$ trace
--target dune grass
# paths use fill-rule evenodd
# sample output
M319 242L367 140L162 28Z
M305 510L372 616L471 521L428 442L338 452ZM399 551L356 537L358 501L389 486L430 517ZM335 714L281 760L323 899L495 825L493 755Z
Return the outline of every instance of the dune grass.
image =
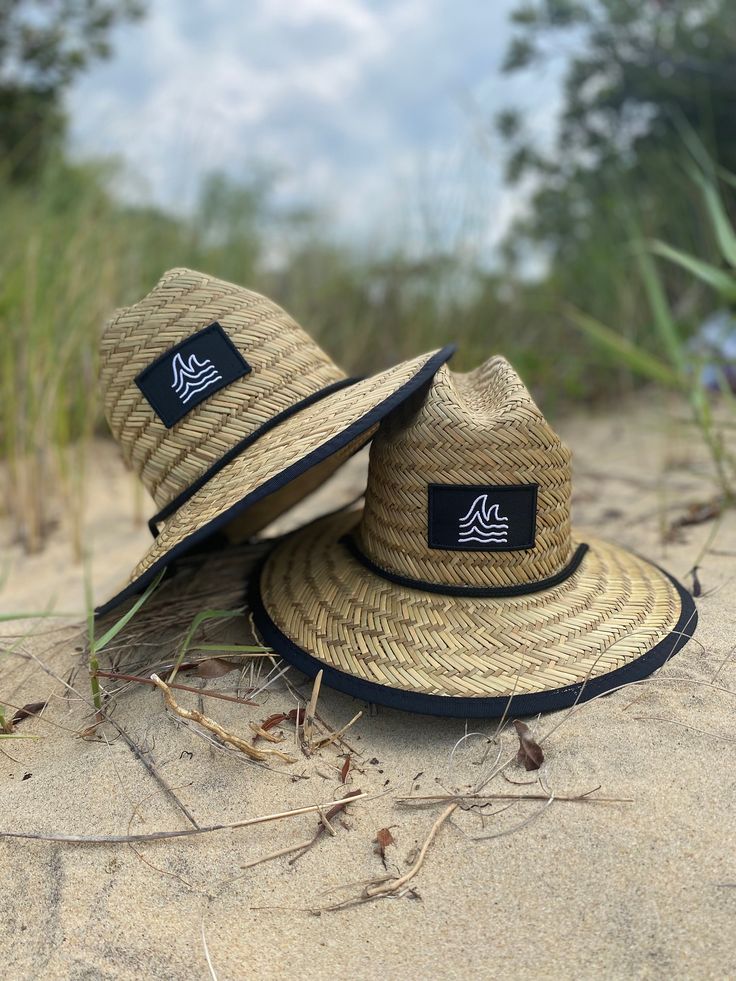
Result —
M658 240L644 242L634 225L634 249L639 276L644 287L651 315L652 331L658 342L658 353L652 354L644 346L626 339L619 330L577 310L571 310L572 320L581 332L638 375L682 395L689 404L696 431L709 452L722 506L733 506L736 502L736 455L729 432L736 423L736 395L733 390L734 360L723 350L724 338L721 345L696 337L693 343L685 324L679 320L667 295L656 262L657 258L683 271L688 279L705 286L712 298L711 303L725 314L731 311L732 331L736 331L736 259L736 233L721 195L719 177L736 186L736 178L729 174L719 174L695 134L686 133L686 142L692 156L688 169L694 183L701 193L703 204L719 254L720 264L686 253ZM723 412L714 413L713 396L719 397Z
M458 247L454 255L437 254L418 259L398 250L378 256L335 244L319 215L287 215L273 206L268 185L261 177L238 185L216 175L204 183L198 205L190 216L176 218L151 208L125 206L115 195L115 167L71 165L62 158L51 161L32 185L16 186L0 179L0 224L4 232L0 263L0 508L5 510L16 538L28 552L40 551L49 530L61 521L76 559L84 554L85 471L89 464L91 436L105 431L97 388L97 348L100 331L113 308L143 296L168 267L188 265L260 290L285 306L349 373L365 374L455 339L461 345L452 367L467 371L495 352L505 354L549 411L564 401L611 397L648 359L650 379L671 382L671 357L661 358L661 322L648 323L642 299L647 289L631 275L604 286L617 294L616 308L633 312L617 329L617 343L595 344L572 327L555 281L522 282L503 270L492 271ZM639 366L625 355L633 344L637 347ZM592 269L599 280L604 274L605 262ZM601 258L613 244L600 243ZM683 281L696 269L681 270Z

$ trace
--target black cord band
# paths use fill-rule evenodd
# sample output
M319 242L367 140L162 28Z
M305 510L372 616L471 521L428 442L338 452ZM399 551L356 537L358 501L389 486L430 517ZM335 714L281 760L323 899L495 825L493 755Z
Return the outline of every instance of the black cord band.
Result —
M531 594L548 589L563 582L576 571L588 549L588 544L582 543L578 546L568 564L557 573L549 577L532 582L500 587L479 587L433 583L409 578L388 571L375 564L359 547L352 536L348 534L339 539L352 556L371 572L386 580L401 586L427 592L451 596L471 598L503 598Z
M232 447L182 492L151 518L148 522L148 526L154 538L158 536L159 531L158 524L176 511L224 467L269 431L292 416L314 404L329 395L341 389L355 384L363 379L359 377L351 377L337 381L315 392L269 419L253 432Z

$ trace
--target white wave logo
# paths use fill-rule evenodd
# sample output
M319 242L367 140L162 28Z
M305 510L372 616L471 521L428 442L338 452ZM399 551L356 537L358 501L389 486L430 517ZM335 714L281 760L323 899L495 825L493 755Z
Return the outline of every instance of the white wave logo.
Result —
M182 403L186 404L192 397L216 382L221 381L222 377L211 360L207 358L200 362L193 353L185 363L180 353L176 353L172 363L173 373L173 381L172 388L179 397Z
M476 497L466 515L459 520L458 544L464 544L470 542L477 542L483 544L508 544L508 518L500 515L498 504L488 504L488 494L483 494Z

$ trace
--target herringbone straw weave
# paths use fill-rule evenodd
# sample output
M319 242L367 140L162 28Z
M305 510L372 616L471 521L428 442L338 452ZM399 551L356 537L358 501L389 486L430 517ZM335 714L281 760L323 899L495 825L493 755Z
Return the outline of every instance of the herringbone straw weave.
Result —
M570 533L571 453L547 423L509 363L495 358L465 376L440 368L423 402L408 403L385 421L372 443L365 510L324 518L278 545L261 571L256 605L262 608L257 623L272 644L274 630L285 639L284 657L291 645L335 671L339 687L351 692L355 680L412 694L472 698L509 698L579 686L631 664L672 633L682 613L680 593L667 576L648 562L614 545L588 538L589 549L574 573L559 584L524 595L474 598L441 593L441 587L522 587L562 572L580 542ZM536 545L519 551L447 551L428 547L427 487L432 483L503 485L538 483ZM434 592L398 584L371 570L340 541L349 534L372 564L394 575L435 585Z
M191 270L177 268L164 275L151 292L139 302L117 312L102 335L100 354L102 391L107 420L127 462L140 477L159 510L168 506L205 476L209 479L161 523L154 543L127 580L126 596L134 585L143 586L172 553L214 521L228 516L227 532L239 539L251 535L324 481L344 459L372 437L382 408L422 381L422 370L449 357L451 350L432 353L404 362L378 375L337 390L280 422L209 478L208 472L223 456L280 414L347 376L285 311L268 299L249 290ZM218 323L250 367L249 373L213 393L167 429L136 384L136 376L160 356L214 321ZM257 491L259 495L247 509L239 506ZM118 597L103 606L109 610Z
M181 268L168 272L142 301L118 311L105 330L100 347L100 376L106 416L114 437L119 441L126 462L135 470L160 509L187 488L229 449L277 413L346 376L296 322L285 311L264 296L222 280ZM213 321L220 323L253 370L204 401L170 430L165 427L134 382L135 377L157 357Z

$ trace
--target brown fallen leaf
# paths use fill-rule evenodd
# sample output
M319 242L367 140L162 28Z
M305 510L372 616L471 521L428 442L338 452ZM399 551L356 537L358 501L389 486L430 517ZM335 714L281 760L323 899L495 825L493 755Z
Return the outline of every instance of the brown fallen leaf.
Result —
M215 657L203 660L198 663L196 673L199 678L212 679L221 677L236 669L237 665L224 659Z
M515 720L513 724L519 738L519 749L517 755L517 762L523 765L527 771L539 769L544 760L544 754L541 748L531 736L529 727L523 722L519 720Z
M265 738L271 741L281 741L265 735L270 730L275 727L288 720L294 722L297 726L302 723L304 715L304 710L300 708L294 708L287 713L281 712L275 713L265 719L258 725L250 725L255 734L253 742L255 743L258 738Z
M28 703L16 711L10 722L11 726L18 724L22 720L38 715L47 705L47 701L37 701L39 702Z
M345 784L347 780L350 771L352 758L349 754L345 760L341 769L340 778L342 783Z
M377 833L374 843L375 845L374 852L380 855L384 868L387 868L386 857L385 853L387 847L395 843L395 840L388 828L382 828Z

